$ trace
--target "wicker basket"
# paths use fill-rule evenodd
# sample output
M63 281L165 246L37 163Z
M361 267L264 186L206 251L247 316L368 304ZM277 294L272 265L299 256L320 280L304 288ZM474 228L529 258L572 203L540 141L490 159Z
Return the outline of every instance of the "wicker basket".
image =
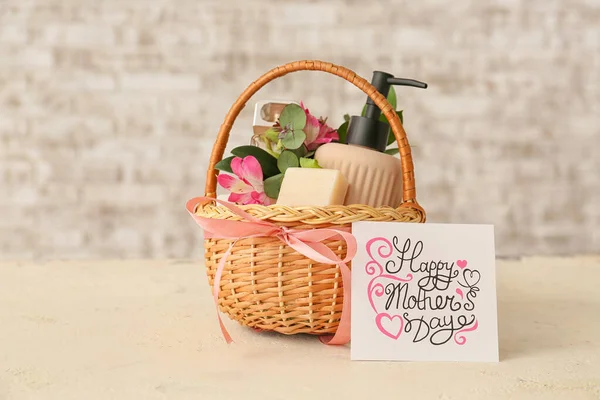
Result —
M205 255L208 280L212 287L219 261L232 246L223 271L218 292L218 308L232 319L248 327L288 334L303 333L317 335L335 334L340 322L343 301L342 276L339 266L318 263L300 254L276 237L237 239L205 238ZM206 197L215 198L218 171L213 168L222 159L232 125L247 101L268 82L292 72L304 70L323 71L344 78L367 94L382 111L387 118L398 143L403 170L403 202L396 208L385 207L377 208L361 205L314 207L289 207L281 205L252 205L240 206L245 212L259 219L294 229L308 229L329 227L349 229L354 221L374 221L425 222L425 211L417 204L411 150L405 132L397 115L384 96L367 81L346 68L322 61L297 61L274 68L262 76L244 91L230 109L220 129L212 151L206 182ZM215 202L206 202L196 206L192 212L199 217L223 220L242 220L239 216ZM345 257L346 248L342 240L330 240L325 243L340 258Z

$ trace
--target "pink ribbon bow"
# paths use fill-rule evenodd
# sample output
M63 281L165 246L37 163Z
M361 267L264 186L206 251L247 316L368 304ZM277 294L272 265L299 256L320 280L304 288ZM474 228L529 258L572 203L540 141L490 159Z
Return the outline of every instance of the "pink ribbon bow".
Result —
M215 237L229 239L237 239L275 236L301 254L317 262L326 264L339 265L342 273L343 293L343 307L339 325L335 335L319 338L323 343L333 345L341 345L350 342L350 321L351 273L346 263L350 261L356 253L357 246L355 237L345 228L338 229L322 228L307 230L298 230L280 226L254 217L228 202L206 197L198 197L187 201L186 208L197 224L205 230L205 237ZM215 201L246 220L238 221L205 218L195 214L197 205L208 201ZM222 333L228 344L233 341L226 329L220 317L218 306L218 295L220 287L220 282L226 261L231 252L235 241L221 258L217 268L213 284L213 296L217 312L217 316ZM341 259L322 241L340 236L346 243L347 253L345 259Z

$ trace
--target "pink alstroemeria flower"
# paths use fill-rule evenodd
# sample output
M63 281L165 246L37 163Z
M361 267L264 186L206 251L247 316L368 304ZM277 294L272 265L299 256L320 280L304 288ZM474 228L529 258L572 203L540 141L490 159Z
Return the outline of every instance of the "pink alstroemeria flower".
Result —
M264 192L263 173L260 164L256 158L252 156L247 156L243 158L236 157L231 160L231 168L235 176L224 174L219 174L217 178L219 185L231 192L227 201L234 203L243 205L252 204L260 204L267 205L272 204L273 200L267 196Z
M325 120L319 119L312 115L307 108L306 109L302 102L300 105L305 112L307 120L306 119L306 124L303 130L307 136L305 143L309 151L315 150L317 148L322 144L329 143L334 140L339 140L339 136L336 130L327 125Z

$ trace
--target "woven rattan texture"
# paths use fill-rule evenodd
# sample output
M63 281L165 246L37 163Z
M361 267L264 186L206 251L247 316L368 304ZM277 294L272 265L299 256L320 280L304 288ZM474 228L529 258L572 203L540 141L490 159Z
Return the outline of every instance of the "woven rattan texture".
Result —
M336 331L342 312L343 293L341 273L338 266L315 263L285 245L278 238L253 238L238 240L229 256L222 276L219 295L219 305L222 312L243 325L286 334L306 333L311 334L330 334ZM218 262L229 247L232 240L206 239L205 244L206 265L209 281L212 287ZM328 241L327 246L341 258L345 257L345 247L341 241Z
M312 206L292 207L281 205L247 205L241 207L244 211L257 218L277 222L279 226L297 227L304 225L315 227L323 227L329 225L344 225L361 221L394 222L423 222L424 216L420 210L410 207L400 207L396 209L388 207L375 208L364 205L340 206L330 206L316 207ZM211 203L197 208L197 214L207 218L241 220L243 219L226 208Z

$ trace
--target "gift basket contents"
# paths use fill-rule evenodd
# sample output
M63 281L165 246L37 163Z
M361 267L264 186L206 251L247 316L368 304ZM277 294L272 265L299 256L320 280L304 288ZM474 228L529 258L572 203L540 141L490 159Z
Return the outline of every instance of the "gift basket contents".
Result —
M284 334L312 333L331 345L349 342L350 262L356 251L356 242L351 232L352 222L372 221L425 222L425 212L417 203L411 150L402 123L402 111L397 111L396 85L426 88L427 84L414 80L397 78L386 72L374 71L371 83L343 67L321 61L298 61L274 68L249 86L234 103L221 126L210 159L205 196L189 200L187 208L194 219L205 231L205 258L208 277L218 309L237 322L257 330L275 331ZM367 94L367 100L360 115L344 116L341 126L333 128L326 118L315 116L304 101L260 101L256 103L250 144L237 147L224 157L224 152L233 123L248 100L265 84L288 73L301 70L323 71L344 78ZM219 317L220 324L227 341L231 340ZM217 188L226 194L216 196Z

